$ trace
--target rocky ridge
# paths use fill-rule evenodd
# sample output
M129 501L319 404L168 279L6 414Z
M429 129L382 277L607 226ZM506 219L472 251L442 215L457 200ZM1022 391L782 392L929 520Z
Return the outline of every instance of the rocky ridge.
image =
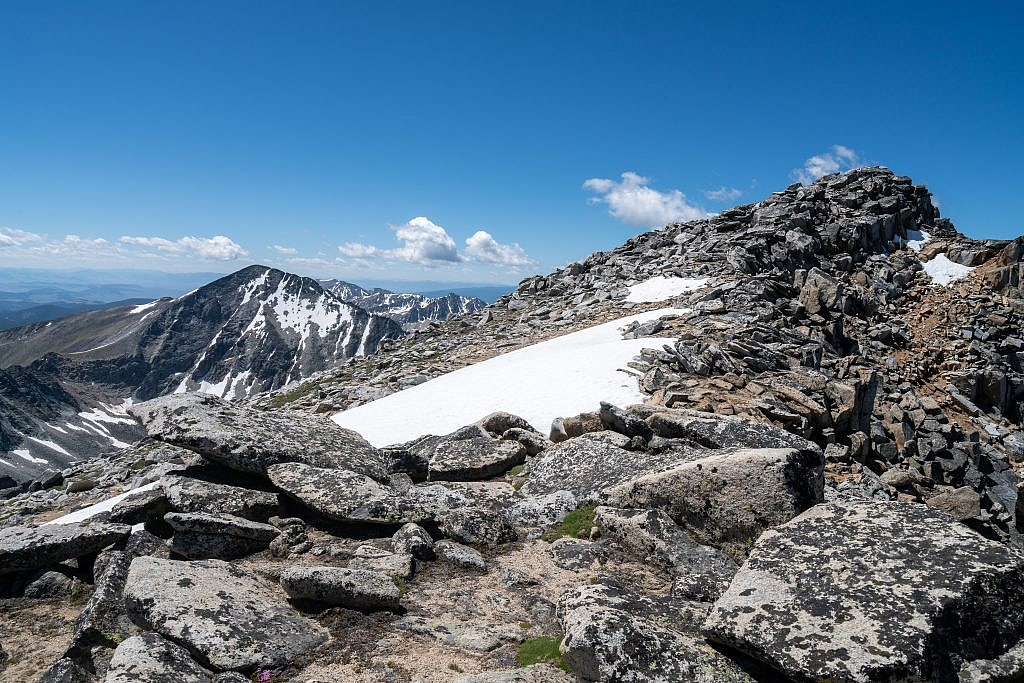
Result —
M450 319L299 387L240 404L194 395L174 396L131 407L150 438L111 459L90 463L97 485L82 492L43 486L10 499L1 511L0 554L17 570L1 575L0 637L13 678L50 680L127 680L125 670L184 680L409 681L998 681L1024 677L1024 586L1016 503L1021 447L1019 344L1021 241L971 241L938 216L926 190L882 168L866 168L824 178L702 221L668 226L543 277L531 278L479 317ZM542 434L516 415L490 414L455 431L377 448L319 415L362 403L524 344L666 304L629 300L637 283L673 276L707 279L702 288L672 297L677 313L623 330L624 335L663 337L629 366L647 401L634 405L597 404L591 413L561 416ZM138 491L58 528L37 525L66 509L130 488ZM78 627L42 640L26 635L63 619ZM934 281L951 271L963 276L945 286ZM73 596L92 592L84 607Z
M381 288L366 289L354 284L338 280L320 281L325 290L371 313L388 317L402 325L407 331L421 328L435 322L442 322L453 316L474 313L483 309L488 304L479 298L450 293L444 296L430 297L418 294L398 293Z

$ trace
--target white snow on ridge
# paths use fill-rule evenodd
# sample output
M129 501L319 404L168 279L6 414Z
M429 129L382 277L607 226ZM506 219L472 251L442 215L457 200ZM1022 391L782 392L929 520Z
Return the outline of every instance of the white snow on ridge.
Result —
M678 295L698 290L706 286L708 278L686 278L670 276L656 276L645 281L629 286L629 294L626 299L627 302L641 303L662 301Z
M446 434L496 411L506 411L523 417L545 435L553 418L597 410L600 400L623 406L644 400L636 377L621 370L644 348L657 348L674 340L667 338L622 339L620 329L634 321L645 322L667 315L685 313L682 309L665 308L615 320L516 350L449 373L369 403L335 414L332 419L341 426L355 430L377 447L407 441L426 434Z
M915 252L920 252L925 243L926 243L932 239L931 233L921 230L907 230L908 238L906 244L909 249Z
M952 262L944 253L940 253L927 262L923 263L923 268L935 284L947 286L954 281L967 277L975 268Z
M160 299L151 302L135 306L129 313L133 315L140 313L149 309L155 306L160 303Z
M92 505L47 522L43 525L64 524L68 524L80 522L90 518L100 513L111 510L116 504L133 495L153 489L159 486L159 482L154 482L135 488Z
M39 444L65 455L71 456L65 449L58 444L52 441L46 440L31 436L26 437Z
M38 464L48 464L49 461L45 459L32 456L28 449L16 449L11 451L14 455L30 462Z

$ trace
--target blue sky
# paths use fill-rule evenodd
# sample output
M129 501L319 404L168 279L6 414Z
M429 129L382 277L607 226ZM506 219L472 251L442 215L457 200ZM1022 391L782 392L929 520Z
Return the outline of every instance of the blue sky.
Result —
M760 198L812 170L878 162L928 185L959 229L975 237L1010 237L1019 234L1024 68L1018 38L1024 12L1016 2L707 3L187 2L60 2L6 0L0 14L0 265L57 267L106 266L225 272L258 261L305 274L368 279L510 282L613 246L668 216L687 217Z

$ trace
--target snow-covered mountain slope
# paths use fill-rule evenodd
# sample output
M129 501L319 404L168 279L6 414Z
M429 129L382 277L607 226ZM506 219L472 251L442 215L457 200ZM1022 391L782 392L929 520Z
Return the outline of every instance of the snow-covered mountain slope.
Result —
M379 288L367 290L357 285L339 280L320 281L324 288L344 300L354 304L372 313L387 316L401 324L407 330L417 329L433 321L443 321L455 315L476 312L486 307L487 303L480 299L452 293L438 297L429 297L418 294L398 293Z
M133 421L112 409L128 400L142 400L170 393L200 391L235 400L296 382L351 358L374 353L382 340L402 336L402 327L387 317L372 314L325 291L316 281L262 266L251 266L175 299L166 298L144 304L81 314L0 333L0 361L7 383L0 381L0 401L6 402L0 424L0 472L22 474L96 454L100 448L123 445L139 436ZM109 417L91 421L81 414L97 411ZM108 427L122 419L125 429L113 434Z

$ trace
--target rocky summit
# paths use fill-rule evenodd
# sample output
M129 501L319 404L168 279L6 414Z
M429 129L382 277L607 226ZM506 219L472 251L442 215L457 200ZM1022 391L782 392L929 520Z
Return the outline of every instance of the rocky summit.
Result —
M971 240L942 218L927 189L884 168L870 166L791 186L756 203L638 235L619 247L531 278L492 305L390 338L391 320L362 319L378 351L326 369L259 393L210 396L190 390L234 375L220 360L158 379L184 388L178 395L157 390L107 416L130 422L133 442L111 454L40 473L24 487L7 480L0 515L0 673L4 681L588 682L761 681L1024 681L1024 499L1019 495L1024 459L1024 335L1024 241ZM21 395L59 412L61 385L40 383L37 365L6 374ZM163 302L152 310L162 320L186 304ZM271 273L266 286L282 287L283 278Z

